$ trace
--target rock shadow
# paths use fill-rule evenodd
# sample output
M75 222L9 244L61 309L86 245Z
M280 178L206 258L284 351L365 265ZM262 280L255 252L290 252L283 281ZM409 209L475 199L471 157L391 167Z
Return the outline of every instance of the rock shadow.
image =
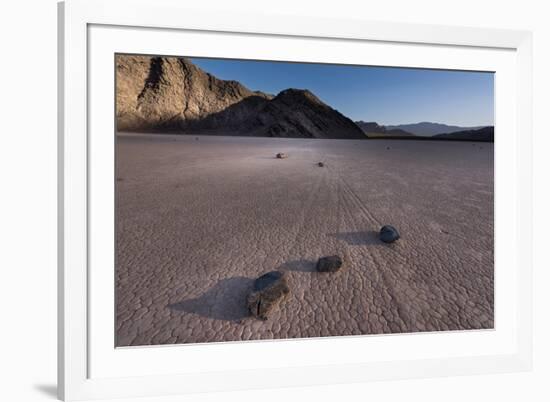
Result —
M180 302L168 305L171 310L182 311L213 319L227 321L239 321L249 316L246 305L246 298L253 288L254 280L246 277L234 277L221 280L215 285L199 296L195 298L184 300Z
M345 241L347 244L355 246L360 245L372 245L381 246L386 244L379 239L379 231L368 230L370 231L346 232L330 234L330 236L334 237L339 240Z
M282 264L277 268L282 271L306 272L316 272L316 261L304 259L300 259L298 260L294 260L286 262Z

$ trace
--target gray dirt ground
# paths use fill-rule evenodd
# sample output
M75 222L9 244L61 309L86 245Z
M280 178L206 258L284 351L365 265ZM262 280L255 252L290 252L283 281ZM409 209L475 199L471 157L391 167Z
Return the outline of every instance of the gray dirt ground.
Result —
M117 135L117 227L116 308L117 346L225 341L493 328L493 144L481 143L378 140L317 140L123 134ZM291 295L267 321L248 319L244 301L255 277L275 269L288 271ZM345 259L345 267L336 274L315 273L317 257L338 253ZM397 226L403 238L389 246L378 241L377 232L384 223ZM275 159L277 151L289 154L287 159ZM319 161L325 162L325 167L317 167Z

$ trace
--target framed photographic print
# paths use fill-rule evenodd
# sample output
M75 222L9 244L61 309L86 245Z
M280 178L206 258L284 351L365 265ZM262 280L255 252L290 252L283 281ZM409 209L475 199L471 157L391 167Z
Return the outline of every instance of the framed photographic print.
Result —
M322 20L295 16L225 15L186 9L177 1L70 1L59 4L59 346L59 393L64 400L160 395L240 389L527 370L531 367L531 115L531 35L527 32L360 21Z

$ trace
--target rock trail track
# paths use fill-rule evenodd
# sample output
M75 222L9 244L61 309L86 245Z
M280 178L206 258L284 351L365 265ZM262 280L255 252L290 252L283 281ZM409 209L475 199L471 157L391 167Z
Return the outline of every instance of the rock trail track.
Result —
M211 342L493 328L493 146L487 144L482 150L460 142L391 141L391 150L386 150L387 140L316 140L210 137L118 134L117 138L116 313L116 346ZM248 317L245 301L255 278L274 269L287 271L291 294L266 322ZM317 258L338 253L344 260L344 266L337 274L318 273L315 269ZM385 244L378 240L378 231L383 224L395 225L403 237L394 244ZM275 159L277 151L289 154L288 159Z

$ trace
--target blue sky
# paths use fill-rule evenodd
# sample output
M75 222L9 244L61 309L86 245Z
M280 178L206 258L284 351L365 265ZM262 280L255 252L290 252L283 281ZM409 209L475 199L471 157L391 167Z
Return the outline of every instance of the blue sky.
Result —
M287 87L309 89L325 102L353 120L375 121L381 124L401 124L427 121L464 126L494 125L494 84L493 73L438 70L297 63L191 58L190 60L203 69L219 78L237 80L250 89L276 94Z

